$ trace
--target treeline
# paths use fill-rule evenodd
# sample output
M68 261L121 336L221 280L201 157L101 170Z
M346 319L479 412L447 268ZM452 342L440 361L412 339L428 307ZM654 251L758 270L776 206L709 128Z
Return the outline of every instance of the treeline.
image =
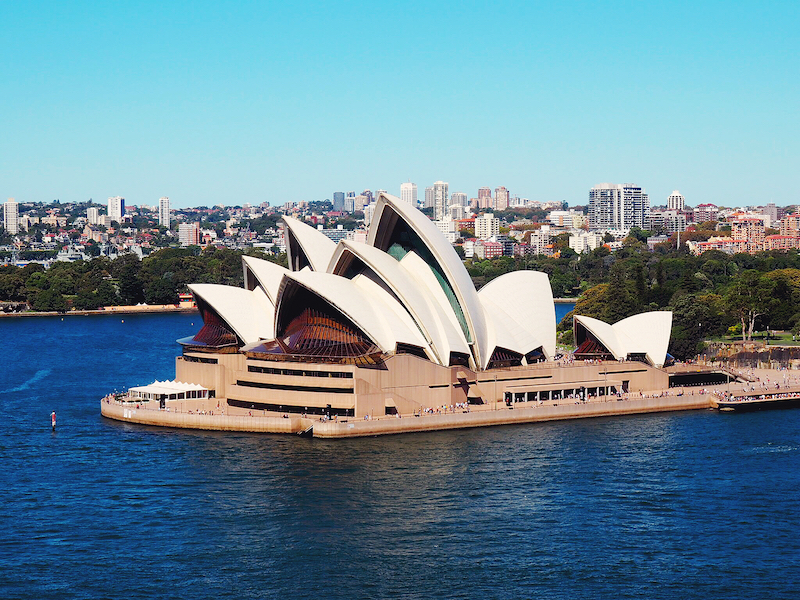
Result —
M703 339L729 334L751 339L753 332L767 329L800 331L800 255L796 252L765 252L754 255L742 254L728 255L718 251L709 251L694 257L685 250L664 243L650 253L640 241L629 240L623 248L612 254L604 247L579 256L569 253L559 258L538 256L525 258L502 257L493 260L467 261L467 267L477 287L504 273L525 268L548 272L555 297L579 297L575 312L612 323L632 315L651 310L673 310L673 325L670 353L680 359L692 358L703 350ZM568 343L572 337L572 312L559 325L560 339Z
M100 256L89 261L56 262L46 271L41 264L30 264L24 267L0 266L0 301L12 303L27 303L34 311L92 310L104 306L146 304L173 304L179 301L179 293L186 291L188 283L214 283L241 286L243 278L241 262L242 252L224 249L190 247L164 249L154 253L140 261L135 254L125 254L113 260ZM278 262L286 266L285 256L275 258L256 251L247 251L252 255Z

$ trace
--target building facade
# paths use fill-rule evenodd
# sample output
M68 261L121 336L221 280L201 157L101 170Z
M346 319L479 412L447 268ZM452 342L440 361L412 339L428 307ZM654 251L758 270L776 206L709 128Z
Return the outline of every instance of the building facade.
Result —
M589 225L591 229L602 229L625 230L635 227L646 229L649 225L649 198L642 188L631 183L621 184L604 183L593 187L589 194Z
M108 209L107 213L111 220L121 223L125 213L125 199L119 196L115 197L110 197L108 200Z
M14 198L9 198L4 204L3 221L5 230L12 235L17 235L19 232L19 211L18 204Z
M198 223L181 223L178 228L179 240L180 245L184 247L192 245L199 245L201 242L201 233Z
M448 182L438 181L433 184L434 204L434 220L442 220L447 213L449 208L449 199Z
M168 197L161 197L159 200L159 208L158 217L159 225L168 229L170 228L171 217L170 212L170 201Z
M417 191L417 184L409 182L401 183L401 200L408 203L412 206L416 208L418 204Z
M494 236L499 235L500 220L494 217L493 213L487 213L475 218L475 236L479 239L486 240Z
M674 190L670 196L668 197L667 208L669 210L683 211L685 208L685 198L678 190Z

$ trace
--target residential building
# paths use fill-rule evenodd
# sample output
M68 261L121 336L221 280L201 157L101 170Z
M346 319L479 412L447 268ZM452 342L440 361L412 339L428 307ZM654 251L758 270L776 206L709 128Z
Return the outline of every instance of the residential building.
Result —
M726 236L710 237L707 241L698 242L692 241L687 242L687 246L692 254L699 255L708 250L718 250L727 254L733 254L745 252L747 245L747 241Z
M506 210L509 206L509 201L510 195L509 190L504 187L505 186L501 186L497 188L496 187L495 192L494 209L499 211Z
M591 251L603 245L603 235L592 232L580 232L571 235L568 241L569 247L577 253L580 254Z
M448 183L441 181L435 182L433 187L434 201L434 220L441 220L448 211L449 204Z
M797 249L800 245L800 237L785 235L770 235L765 237L763 250L782 250Z
M344 212L344 202L345 196L344 192L334 192L333 197L333 210L339 212Z
M642 188L631 183L619 184L604 183L593 187L589 194L589 225L591 229L611 229L620 230L635 227L647 229L649 222L649 198Z
M698 205L694 209L694 223L700 223L714 221L718 220L719 209L716 205L708 203Z
M201 242L201 233L198 223L180 223L178 229L178 236L180 245L184 247L192 245L199 245Z
M408 203L412 206L416 208L418 200L417 197L417 184L409 182L401 183L401 200Z
M425 191L424 208L434 208L435 204L434 193L434 189L431 185L431 187L426 187Z
M539 229L526 232L526 236L530 238L528 242L534 254L539 255L552 255L552 240L554 233L548 225L544 225Z
M784 236L793 236L795 237L800 236L800 213L793 213L795 214L790 214L783 217L780 222L780 234Z
M100 215L98 207L88 207L87 210L87 220L90 225L98 225L99 221L99 217Z
M476 242L473 249L474 257L481 260L494 258L503 256L504 251L502 243L486 240L481 240Z
M686 214L676 209L669 209L661 211L651 210L649 218L649 224L647 229L651 231L657 231L669 234L685 231L687 226Z
M670 210L683 211L685 207L685 198L678 190L674 190L668 198L667 209Z
M171 216L170 213L170 201L168 197L161 197L159 200L159 207L158 218L159 226L166 227L168 230L170 227Z
M493 213L487 213L475 218L475 236L479 239L485 240L497 235L499 235L500 220L495 218L494 217Z
M481 187L478 191L478 209L493 209L494 206L492 197L492 193L491 188L487 187Z
M108 215L112 221L122 223L123 216L125 215L125 199L119 196L115 197L110 197L108 200Z
M451 244L455 243L458 237L458 231L457 226L458 222L448 218L447 220L435 221L434 222L438 229Z
M14 198L9 198L4 204L3 219L4 217L4 228L10 235L17 235L19 232L19 211L18 204Z
M459 206L466 207L469 205L468 198L467 194L462 192L455 192L451 194L450 201L450 206Z
M731 235L732 239L746 242L746 251L752 253L762 250L764 245L765 231L765 224L763 218L751 217L745 217L731 223Z

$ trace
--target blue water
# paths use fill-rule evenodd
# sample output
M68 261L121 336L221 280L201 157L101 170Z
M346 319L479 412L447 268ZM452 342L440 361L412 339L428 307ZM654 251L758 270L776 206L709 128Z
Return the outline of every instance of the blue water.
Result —
M621 598L798 598L800 586L800 410L730 415L707 411L599 419L328 442L296 437L168 430L106 421L99 416L98 398L110 390L174 375L175 339L192 334L198 327L196 314L130 317L79 317L0 320L4 364L0 376L0 404L3 410L0 533L0 598ZM58 431L49 431L50 410L58 412Z
M555 303L556 320L557 324L562 320L565 315L574 309L575 305L574 303Z

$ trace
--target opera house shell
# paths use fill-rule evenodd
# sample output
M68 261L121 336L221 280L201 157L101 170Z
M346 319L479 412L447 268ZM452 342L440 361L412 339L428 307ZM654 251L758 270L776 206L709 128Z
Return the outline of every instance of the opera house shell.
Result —
M244 288L202 284L190 285L205 324L195 336L180 340L184 351L177 361L176 378L210 388L233 409L352 416L416 413L424 408L464 403L481 404L501 400L516 402L566 397L570 393L598 394L620 389L664 385L666 376L653 368L663 365L670 329L664 317L637 316L612 326L590 318L575 319L585 338L602 348L603 358L625 359L643 351L646 361L601 374L596 366L566 369L553 362L556 351L556 321L554 301L546 273L519 270L496 278L478 291L454 249L425 214L394 196L380 193L365 244L344 240L337 244L309 225L288 217L283 218L289 269L255 257L243 256ZM643 328L650 336L641 344L632 341Z

